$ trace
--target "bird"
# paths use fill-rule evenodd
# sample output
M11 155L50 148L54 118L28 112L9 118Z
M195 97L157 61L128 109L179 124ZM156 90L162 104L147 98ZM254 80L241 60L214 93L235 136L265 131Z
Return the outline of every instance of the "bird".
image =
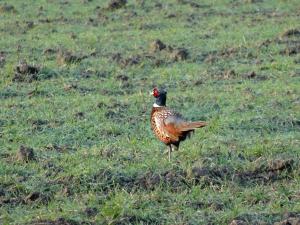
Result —
M196 130L194 129L204 127L208 125L208 123L203 121L198 121L190 122L184 119L182 115L166 106L167 92L166 90L155 87L152 92L155 99L152 109L150 118L151 128L156 137L163 143L168 146L168 158L171 162L171 154L173 149L178 150L181 141L183 141L188 137L190 137L192 133Z

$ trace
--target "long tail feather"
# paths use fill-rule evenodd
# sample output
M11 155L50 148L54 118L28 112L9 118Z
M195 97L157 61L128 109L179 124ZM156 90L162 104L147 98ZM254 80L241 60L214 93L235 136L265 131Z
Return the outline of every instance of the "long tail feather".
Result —
M194 122L187 122L183 124L180 128L181 131L185 131L192 130L194 129L203 127L208 125L208 123L203 121L198 121Z

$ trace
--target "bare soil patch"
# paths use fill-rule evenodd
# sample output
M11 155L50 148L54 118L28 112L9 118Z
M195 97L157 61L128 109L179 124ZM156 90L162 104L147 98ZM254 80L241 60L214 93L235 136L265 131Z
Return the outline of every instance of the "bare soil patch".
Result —
M97 215L99 211L97 208L93 207L88 207L84 210L84 214L89 217L93 217Z
M30 222L28 225L80 225L80 223L79 223L74 220L62 218L59 218L55 220L39 220ZM89 222L88 224L90 224Z
M43 50L43 54L46 55L52 55L58 53L59 49L51 48L47 48Z
M74 117L77 119L80 119L78 120L84 119L85 115L85 113L83 112L79 112L75 113Z
M189 54L188 50L185 48L183 48L173 47L162 42L162 41L158 39L153 41L149 44L149 54L158 53L161 51L165 50L165 53L168 54L168 58L172 60L173 62L182 61L186 60L188 58ZM155 64L159 65L162 63L157 60L160 60L157 55L150 55L153 57L150 57L152 60L156 62Z
M282 38L288 38L294 36L300 36L300 29L290 29L285 31L279 36Z
M284 220L279 222L276 222L272 225L300 225L300 216L298 217L290 217Z
M31 161L33 161L37 158L35 158L34 150L32 148L23 146L24 145L21 145L19 151L17 153L17 159L23 162L29 163L27 162Z
M177 48L179 49L174 49L170 54L170 58L174 61L183 61L187 59L189 54L187 49L183 48Z
M286 212L288 213L280 214L276 213L272 214L266 214L262 213L262 214L257 213L253 214L243 214L239 216L229 223L229 225L243 225L254 224L261 225L265 224L280 225L299 225L300 223L300 214L295 212ZM267 223L264 221L268 220L269 222ZM274 222L270 222L270 220L272 221Z
M254 71L252 71L242 74L242 77L246 79L252 79L259 80L264 81L262 80L267 80L268 78L267 76L258 74Z
M60 153L64 153L72 151L76 151L76 149L71 147L67 145L59 145L53 144L49 144L43 148L47 151L55 151Z
M6 3L4 3L4 4L0 6L0 13L16 13L17 11L14 6Z
M287 47L279 53L283 54L281 55L286 55L290 56L295 55L300 53L300 41L299 44L295 45L296 46L291 45Z
M276 160L268 161L267 166L264 164L258 167L252 171L248 171L238 172L235 176L237 179L241 184L248 183L268 183L273 182L277 180L287 178L292 171L293 170L294 160L290 159L285 160L281 160Z
M119 74L118 76L117 74L116 80L123 81L121 82L126 82L130 79L129 78L128 76L123 74Z
M226 168L219 168L199 167L195 167L193 168L192 169L192 174L191 172L192 178L193 179L194 179L196 183L197 184L204 187L208 185L216 185L220 184L222 180L223 180L228 176L230 175L230 171Z
M37 200L41 197L41 193L37 192L33 192L31 193L25 197L24 201L26 202L24 203L29 203Z
M26 60L23 60L19 62L19 63L15 68L15 73L13 78L12 81L17 82L31 82L38 79L38 74L40 70L40 68L36 66L31 65L26 62Z
M127 2L127 0L111 0L108 4L107 9L110 10L114 10L119 9L126 6Z
M183 171L175 171L169 170L171 171L167 171L160 174L149 172L142 176L136 179L135 185L141 188L148 190L152 190L161 183L163 183L167 185L172 187L173 190L177 190L180 186L188 184L185 181L186 173Z
M154 53L155 52L160 51L166 48L166 46L161 40L157 39L150 43L149 48L150 53Z
M194 201L196 202L191 202L189 205L193 208L197 210L201 209L205 209L209 208L213 210L214 211L219 211L224 209L225 208L224 204L221 203L217 201L211 201L207 202L203 201Z
M116 53L111 55L111 60L117 63L120 67L125 68L129 66L136 65L140 63L142 59L142 56L138 55L131 56L127 57L126 58L121 55L121 53Z
M1 68L5 65L6 59L6 55L4 51L0 51L0 68Z
M208 51L210 52L204 52L196 56L194 59L195 62L201 62L213 64L220 60L230 58L242 57L246 59L254 59L255 57L252 52L250 52L246 47L240 46L242 47L234 47L226 48L218 50Z
M208 5L200 4L197 2L189 0L177 0L177 3L185 5L187 4L194 8L206 8L210 6Z
M36 119L30 119L29 121L28 119L28 124L29 122L32 126L33 131L34 130L38 130L39 131L43 129L43 128L49 124L49 121L48 120Z
M66 50L59 49L57 54L56 58L58 65L62 65L67 64L77 63L88 57L89 56L78 54L80 53L74 53L70 51Z

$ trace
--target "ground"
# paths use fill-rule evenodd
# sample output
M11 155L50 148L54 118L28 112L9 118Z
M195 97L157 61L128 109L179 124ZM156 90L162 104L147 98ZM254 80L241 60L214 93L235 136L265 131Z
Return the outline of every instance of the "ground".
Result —
M47 0L33 1L7 0L0 3L0 224L62 225L93 224L299 224L300 210L300 43L300 5L298 0L168 0L164 1L124 0L105 1L87 0ZM155 138L150 128L149 117L154 98L148 94L155 85L168 89L168 105L184 115L188 120L208 120L209 126L196 131L192 138L182 143L180 150L174 153L170 163L165 153L166 147Z

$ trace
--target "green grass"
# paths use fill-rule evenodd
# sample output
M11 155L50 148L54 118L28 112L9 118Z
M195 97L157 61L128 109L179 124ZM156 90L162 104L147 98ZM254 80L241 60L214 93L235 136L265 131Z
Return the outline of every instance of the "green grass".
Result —
M284 32L291 29L299 29L298 0L226 1L217 0L213 1L149 1L129 0L125 7L111 11L106 9L108 2L91 0L61 1L24 1L7 1L15 10L6 10L4 1L0 3L0 51L6 60L0 66L0 224L34 224L46 220L62 224L62 218L74 224L228 224L234 219L240 219L249 224L270 224L287 218L287 213L300 213L300 124L300 80L299 51L295 54L282 54L283 49L300 45L299 34L285 37ZM168 105L180 112L189 120L208 120L209 126L197 131L191 139L182 143L180 151L174 153L172 161L168 162L164 145L155 139L150 128L149 120L153 99L149 94L154 85L167 87L168 93ZM154 39L159 39L167 45L188 50L190 56L184 61L173 61L166 50L150 54L149 45ZM17 64L23 59L40 69L36 80L19 82L13 80ZM67 50L78 56L89 56L76 63L59 63L56 59L57 53L42 53L48 48ZM36 160L27 163L16 158L21 145L34 149ZM123 59L138 58L137 64L124 64L112 59L118 52ZM273 160L281 160L288 165L276 171L270 170ZM27 200L29 195L38 191L39 197L32 201ZM197 175L196 169L206 170L203 176ZM246 78L252 72L256 72L254 77ZM120 75L126 76L127 80L121 79Z

